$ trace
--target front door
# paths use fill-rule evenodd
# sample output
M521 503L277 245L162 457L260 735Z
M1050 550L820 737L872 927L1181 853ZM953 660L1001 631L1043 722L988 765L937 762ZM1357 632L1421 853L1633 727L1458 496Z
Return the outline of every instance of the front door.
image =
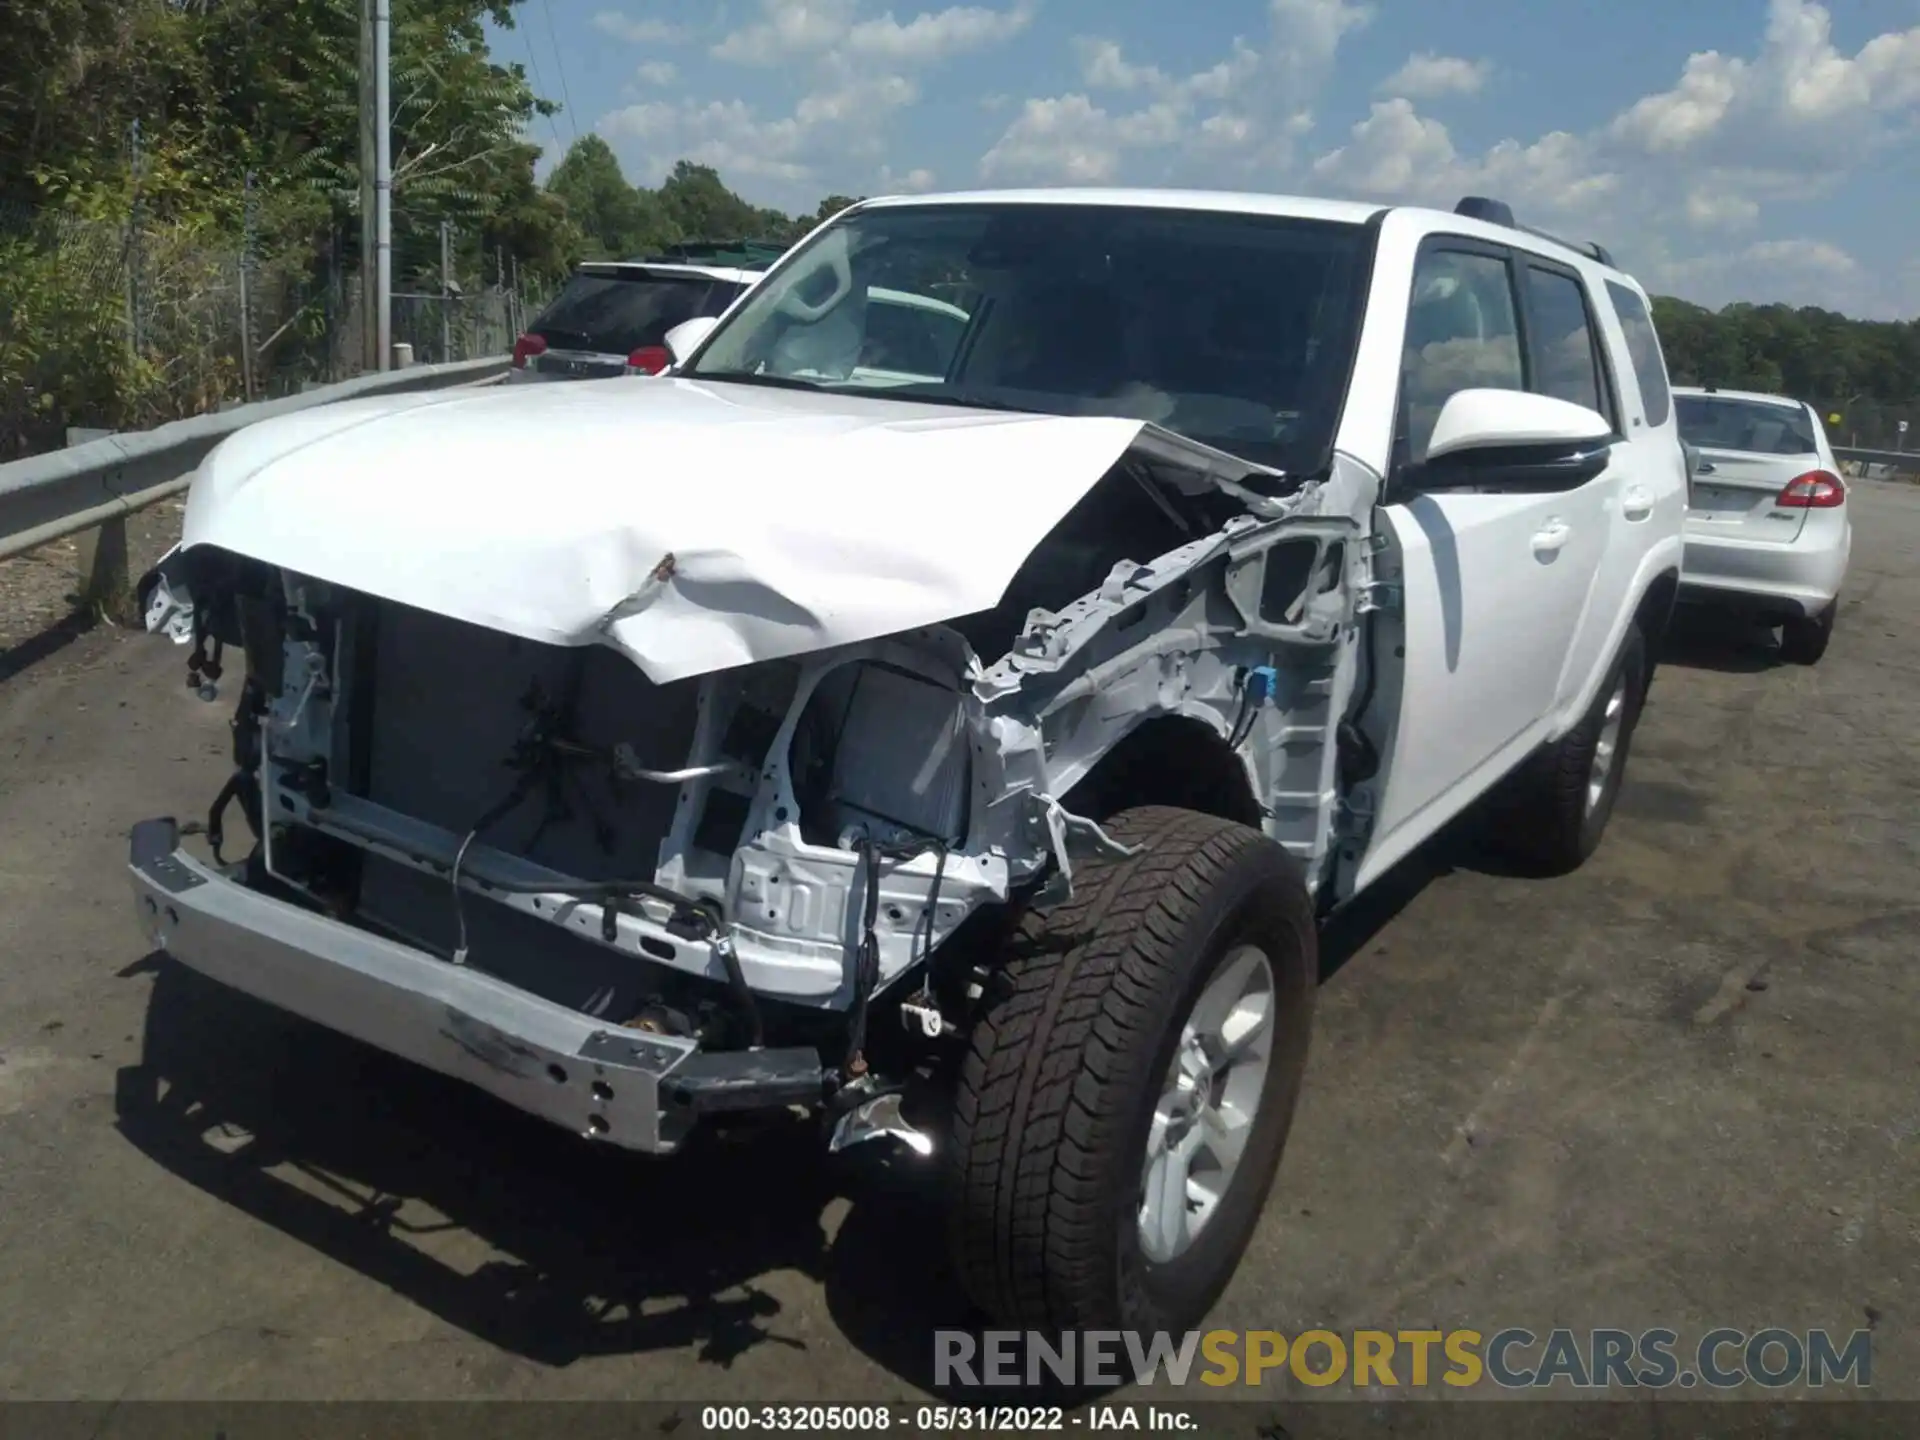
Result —
M1579 489L1549 493L1439 492L1394 499L1392 477L1384 510L1402 573L1404 680L1391 762L1357 883L1364 884L1423 841L1546 737L1569 656L1606 543L1619 467L1611 466ZM1584 397L1573 390L1575 344L1594 354L1591 324L1574 327L1558 305L1568 298L1541 285L1574 273L1550 266L1539 276L1525 255L1471 241L1439 237L1425 242L1416 263L1403 362L1395 469L1420 461L1442 404L1459 389L1488 388L1550 393L1611 413L1603 381Z

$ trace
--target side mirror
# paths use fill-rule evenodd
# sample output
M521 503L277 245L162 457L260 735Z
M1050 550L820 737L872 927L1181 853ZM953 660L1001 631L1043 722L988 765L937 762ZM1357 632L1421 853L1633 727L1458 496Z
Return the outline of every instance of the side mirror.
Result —
M1553 397L1505 389L1467 389L1454 393L1443 405L1430 436L1424 461L1411 467L1404 478L1406 488L1416 491L1467 489L1547 493L1575 489L1601 474L1609 464L1614 436L1611 424L1594 409Z
M684 363L708 336L718 323L717 317L706 317L702 316L687 320L669 330L664 337L664 344L670 355L675 368Z

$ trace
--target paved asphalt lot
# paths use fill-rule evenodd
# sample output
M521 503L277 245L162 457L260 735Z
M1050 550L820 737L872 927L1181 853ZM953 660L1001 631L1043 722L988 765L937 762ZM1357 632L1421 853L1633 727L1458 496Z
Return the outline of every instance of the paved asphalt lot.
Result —
M1763 639L1685 623L1659 675L1608 841L1582 874L1547 884L1505 878L1440 844L1333 931L1307 1095L1264 1225L1216 1323L1261 1328L1592 1326L1875 1328L1874 1390L1920 1399L1920 764L1920 489L1858 485L1854 571L1831 653L1816 670L1777 667ZM593 1148L438 1079L282 1017L144 953L123 874L127 825L145 815L198 815L223 776L227 703L199 703L182 685L184 652L141 635L97 630L11 652L0 688L0 911L9 940L0 985L0 1397L207 1397L824 1399L913 1398L930 1377L930 1328L965 1319L943 1267L938 1225L898 1168L829 1168L802 1133L663 1165Z

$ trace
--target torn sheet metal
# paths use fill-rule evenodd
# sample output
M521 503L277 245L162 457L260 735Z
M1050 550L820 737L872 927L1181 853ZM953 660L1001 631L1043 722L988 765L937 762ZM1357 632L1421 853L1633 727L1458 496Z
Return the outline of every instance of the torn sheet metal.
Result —
M1268 471L1137 420L1012 414L741 385L652 378L355 401L249 426L206 460L190 492L183 544L216 546L308 576L546 644L611 644L658 683L862 641L992 608L1036 545L1129 449L1176 483L1234 489Z

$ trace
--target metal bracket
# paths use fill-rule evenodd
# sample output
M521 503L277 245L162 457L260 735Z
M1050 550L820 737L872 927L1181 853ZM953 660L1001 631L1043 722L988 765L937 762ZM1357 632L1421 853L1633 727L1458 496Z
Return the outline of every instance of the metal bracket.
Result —
M1341 804L1342 826L1341 841L1348 846L1363 847L1371 837L1377 817L1373 794L1363 787L1357 787L1348 793Z
M1400 614L1404 608L1404 591L1402 585L1395 581L1371 581L1362 586L1357 613L1383 613Z
M899 1011L903 1024L911 1034L915 1032L930 1040L937 1040L944 1036L958 1033L958 1027L947 1020L931 997L923 994L901 1003Z
M835 1125L829 1141L829 1152L836 1153L863 1142L884 1138L898 1141L923 1158L932 1155L934 1148L933 1138L906 1121L901 1109L902 1095L897 1091L889 1091L866 1100L844 1114Z

